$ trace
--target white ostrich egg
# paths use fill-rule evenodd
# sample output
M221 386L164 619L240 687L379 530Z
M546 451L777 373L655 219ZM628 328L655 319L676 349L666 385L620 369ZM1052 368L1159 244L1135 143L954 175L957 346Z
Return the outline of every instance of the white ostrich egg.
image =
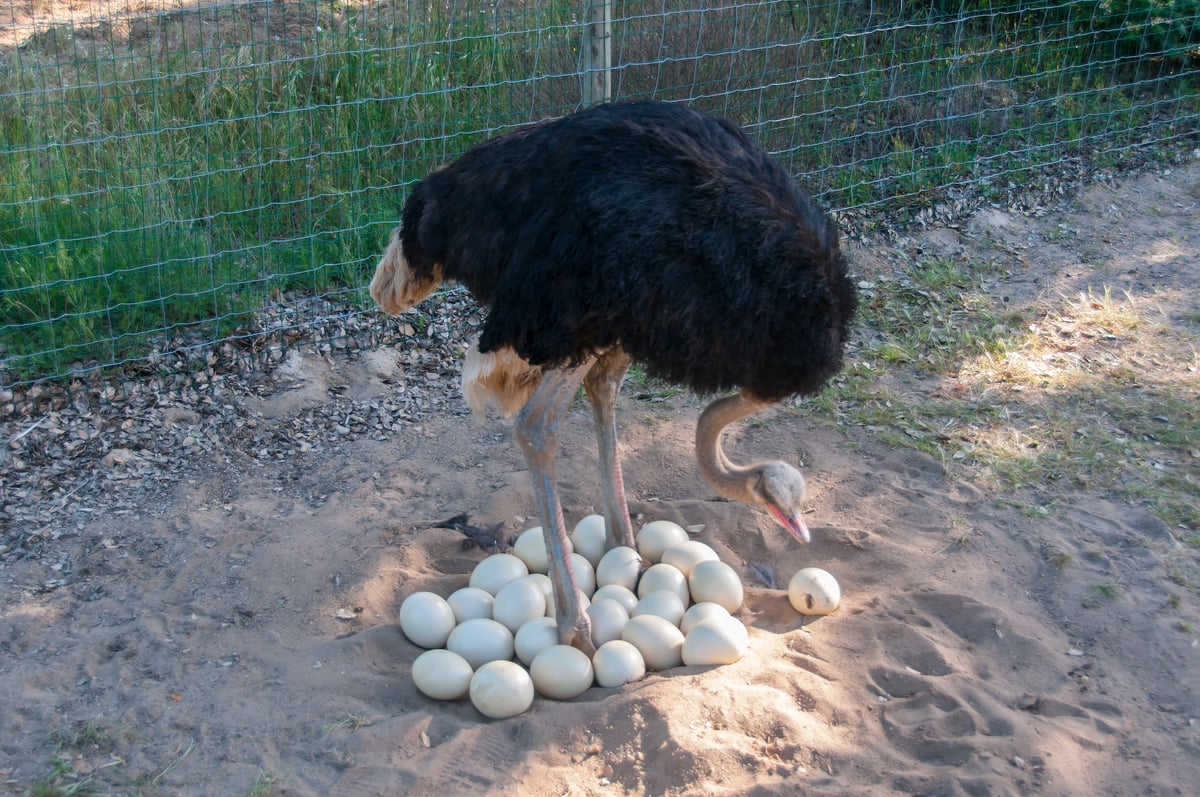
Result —
M719 561L719 556L710 546L695 540L689 540L669 547L663 552L661 562L675 566L686 576L690 576L693 569L701 561L715 560Z
M688 541L689 537L685 529L673 522L664 520L657 520L644 525L635 538L636 545L641 555L651 563L660 563L663 552L670 547Z
M446 599L454 613L457 623L461 623L468 619L485 618L492 618L494 596L485 590L475 587L465 587L457 590L449 595Z
M531 706L534 698L534 685L528 672L522 666L510 661L491 661L478 668L470 681L469 693L472 704L484 715L494 719L503 719L521 714Z
M572 569L577 587L585 596L590 597L594 593L596 586L596 580L594 568L590 561L578 552L569 554Z
M667 590L676 593L685 607L690 601L690 594L686 575L675 566L665 563L661 563L650 566L642 576L638 584L637 592L638 598L643 598L652 592L660 590Z
M537 584L540 588L546 601L547 608L550 609L553 592L553 583L547 575L540 573L531 573L526 578Z
M681 630L686 636L694 626L703 620L713 617L731 617L730 612L720 605L712 602L698 602L687 609L680 623Z
M622 639L634 645L642 655L647 667L652 670L663 670L682 664L682 646L685 638L679 628L664 618L654 615L643 615L631 618L622 631Z
M419 691L429 697L440 700L457 700L467 694L473 673L473 669L463 657L451 651L443 649L432 649L423 653L414 660L412 667L412 676L414 684Z
M518 659L526 665L530 665L538 653L545 648L560 643L556 620L551 617L544 617L531 620L520 627L514 636L514 650Z
M790 580L787 588L789 601L795 610L804 615L828 615L836 609L840 600L840 587L835 578L828 572L820 568L810 567L801 569Z
M513 545L512 553L525 563L530 573L548 573L548 556L542 527L536 526L522 532L517 538ZM571 544L568 538L568 552L571 552Z
M445 644L456 623L455 615L449 603L440 596L428 591L422 591L411 594L402 602L399 613L399 624L406 637L416 645L426 648L440 648Z
M731 613L737 610L742 604L744 592L740 577L734 569L725 563L717 560L706 560L696 564L688 580L689 591L693 600L697 602L711 602L719 604Z
M576 525L571 535L571 540L575 551L587 558L593 566L597 565L607 549L606 530L606 524L603 516L596 514L591 514L581 519Z
M447 649L460 655L477 671L486 662L511 659L514 653L514 638L510 630L502 624L492 619L479 618L469 620L458 625L450 634L445 644Z
M480 561L472 571L469 581L469 586L483 589L494 596L500 588L511 581L529 575L529 569L521 559L511 554L494 554Z
M647 615L654 615L665 619L677 627L685 614L685 607L678 594L670 590L655 590L645 595L630 614L631 618Z
M615 584L609 584L598 587L591 599L593 603L601 600L608 599L614 600L621 604L625 609L627 613L632 611L638 601L638 597L631 589Z
M593 667L596 681L601 687L612 688L639 680L645 676L646 665L641 653L633 644L620 639L607 642L599 647L593 657Z
M572 699L583 693L592 685L594 677L593 666L589 656L576 648L566 645L558 644L546 648L537 654L530 667L530 674L537 691L547 697L560 700Z
M545 596L540 585L528 576L512 581L500 588L494 599L492 617L514 633L528 621L545 616L546 604Z
M595 570L596 584L600 587L611 585L619 585L631 590L636 586L641 569L642 561L637 551L624 545L609 550L600 560Z
M593 644L598 648L610 640L620 639L621 631L628 621L630 616L622 604L612 599L603 599L593 602L586 610L591 623L591 636Z
M742 657L748 648L748 634L744 625L737 618L714 616L699 622L691 628L684 641L681 652L683 663L687 665L720 665L733 663Z

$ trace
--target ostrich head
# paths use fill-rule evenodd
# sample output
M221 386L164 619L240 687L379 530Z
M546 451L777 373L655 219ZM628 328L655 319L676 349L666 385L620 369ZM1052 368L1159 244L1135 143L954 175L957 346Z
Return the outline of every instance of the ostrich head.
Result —
M762 408L766 404L742 393L715 400L702 413L697 426L696 447L698 465L706 481L723 497L762 507L800 543L810 543L811 535L802 515L802 507L806 494L806 483L801 473L791 465L777 460L745 466L734 464L726 456L721 445L721 435L729 424Z
M797 469L782 461L770 461L751 467L754 477L750 490L757 503L764 508L801 544L811 542L811 535L802 515L802 505L806 496L806 483L802 475Z

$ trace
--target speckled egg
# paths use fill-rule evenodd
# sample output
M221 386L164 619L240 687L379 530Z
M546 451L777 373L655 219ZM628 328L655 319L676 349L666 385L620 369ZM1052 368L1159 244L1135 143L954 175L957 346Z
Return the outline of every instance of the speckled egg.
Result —
M800 613L806 615L828 615L836 609L840 601L840 586L832 574L820 568L811 567L801 569L790 579L787 590L790 604Z

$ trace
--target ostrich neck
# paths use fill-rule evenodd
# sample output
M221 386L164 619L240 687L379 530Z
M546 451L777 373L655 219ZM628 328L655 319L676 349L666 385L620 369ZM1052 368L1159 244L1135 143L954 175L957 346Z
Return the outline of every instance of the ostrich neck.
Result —
M696 456L701 473L712 488L723 497L749 503L758 502L751 488L759 470L757 465L747 466L737 465L727 458L722 448L721 439L725 429L732 423L754 413L763 407L765 403L739 393L713 401L700 416L697 427L696 442Z

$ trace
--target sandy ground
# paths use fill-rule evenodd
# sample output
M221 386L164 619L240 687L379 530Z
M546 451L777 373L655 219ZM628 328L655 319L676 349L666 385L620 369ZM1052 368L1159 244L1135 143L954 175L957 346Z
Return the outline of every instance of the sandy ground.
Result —
M398 603L414 590L452 591L485 553L463 549L458 533L420 526L460 512L516 530L536 523L527 472L504 421L471 422L464 408L281 462L263 462L240 444L190 461L178 482L150 495L114 480L130 497L121 512L94 513L57 541L65 556L11 563L0 581L0 790L20 795L53 774L62 793L206 795L490 795L771 794L1076 795L1193 794L1200 777L1200 636L1180 629L1180 618L1200 619L1200 596L1166 577L1182 552L1170 528L1148 511L1093 492L1067 493L1045 517L1032 518L921 453L885 447L862 428L829 429L797 409L779 409L738 430L730 446L740 456L772 456L803 463L810 480L811 547L798 547L760 511L717 500L699 478L690 452L700 400L686 394L647 401L633 389L622 398L623 447L631 509L642 517L705 526L699 537L745 575L750 651L737 664L716 668L676 668L615 691L595 688L572 702L537 699L527 714L488 722L467 703L437 703L416 693L408 673L417 654L395 623ZM928 251L953 249L992 259L1019 245L1021 263L1001 288L1020 300L1108 284L1177 290L1200 307L1200 167L1097 186L1039 219L990 209L959 230L940 229L917 241ZM363 403L394 388L404 368L387 356L333 362L308 357L291 371L292 388L265 400L232 396L264 428L295 427L304 409L324 401L331 368ZM802 619L780 591L755 584L745 566L768 561L782 580L804 565L826 567L843 585L843 605L829 618ZM569 523L590 512L598 496L590 415L578 404L566 429L561 468ZM1079 272L1074 244L1084 241L1120 267ZM882 267L886 252L856 246L851 253L860 276ZM1097 601L1094 584L1119 582L1116 598ZM1057 568L1045 552L1067 553L1073 565ZM1084 230L1064 243L1061 229Z

